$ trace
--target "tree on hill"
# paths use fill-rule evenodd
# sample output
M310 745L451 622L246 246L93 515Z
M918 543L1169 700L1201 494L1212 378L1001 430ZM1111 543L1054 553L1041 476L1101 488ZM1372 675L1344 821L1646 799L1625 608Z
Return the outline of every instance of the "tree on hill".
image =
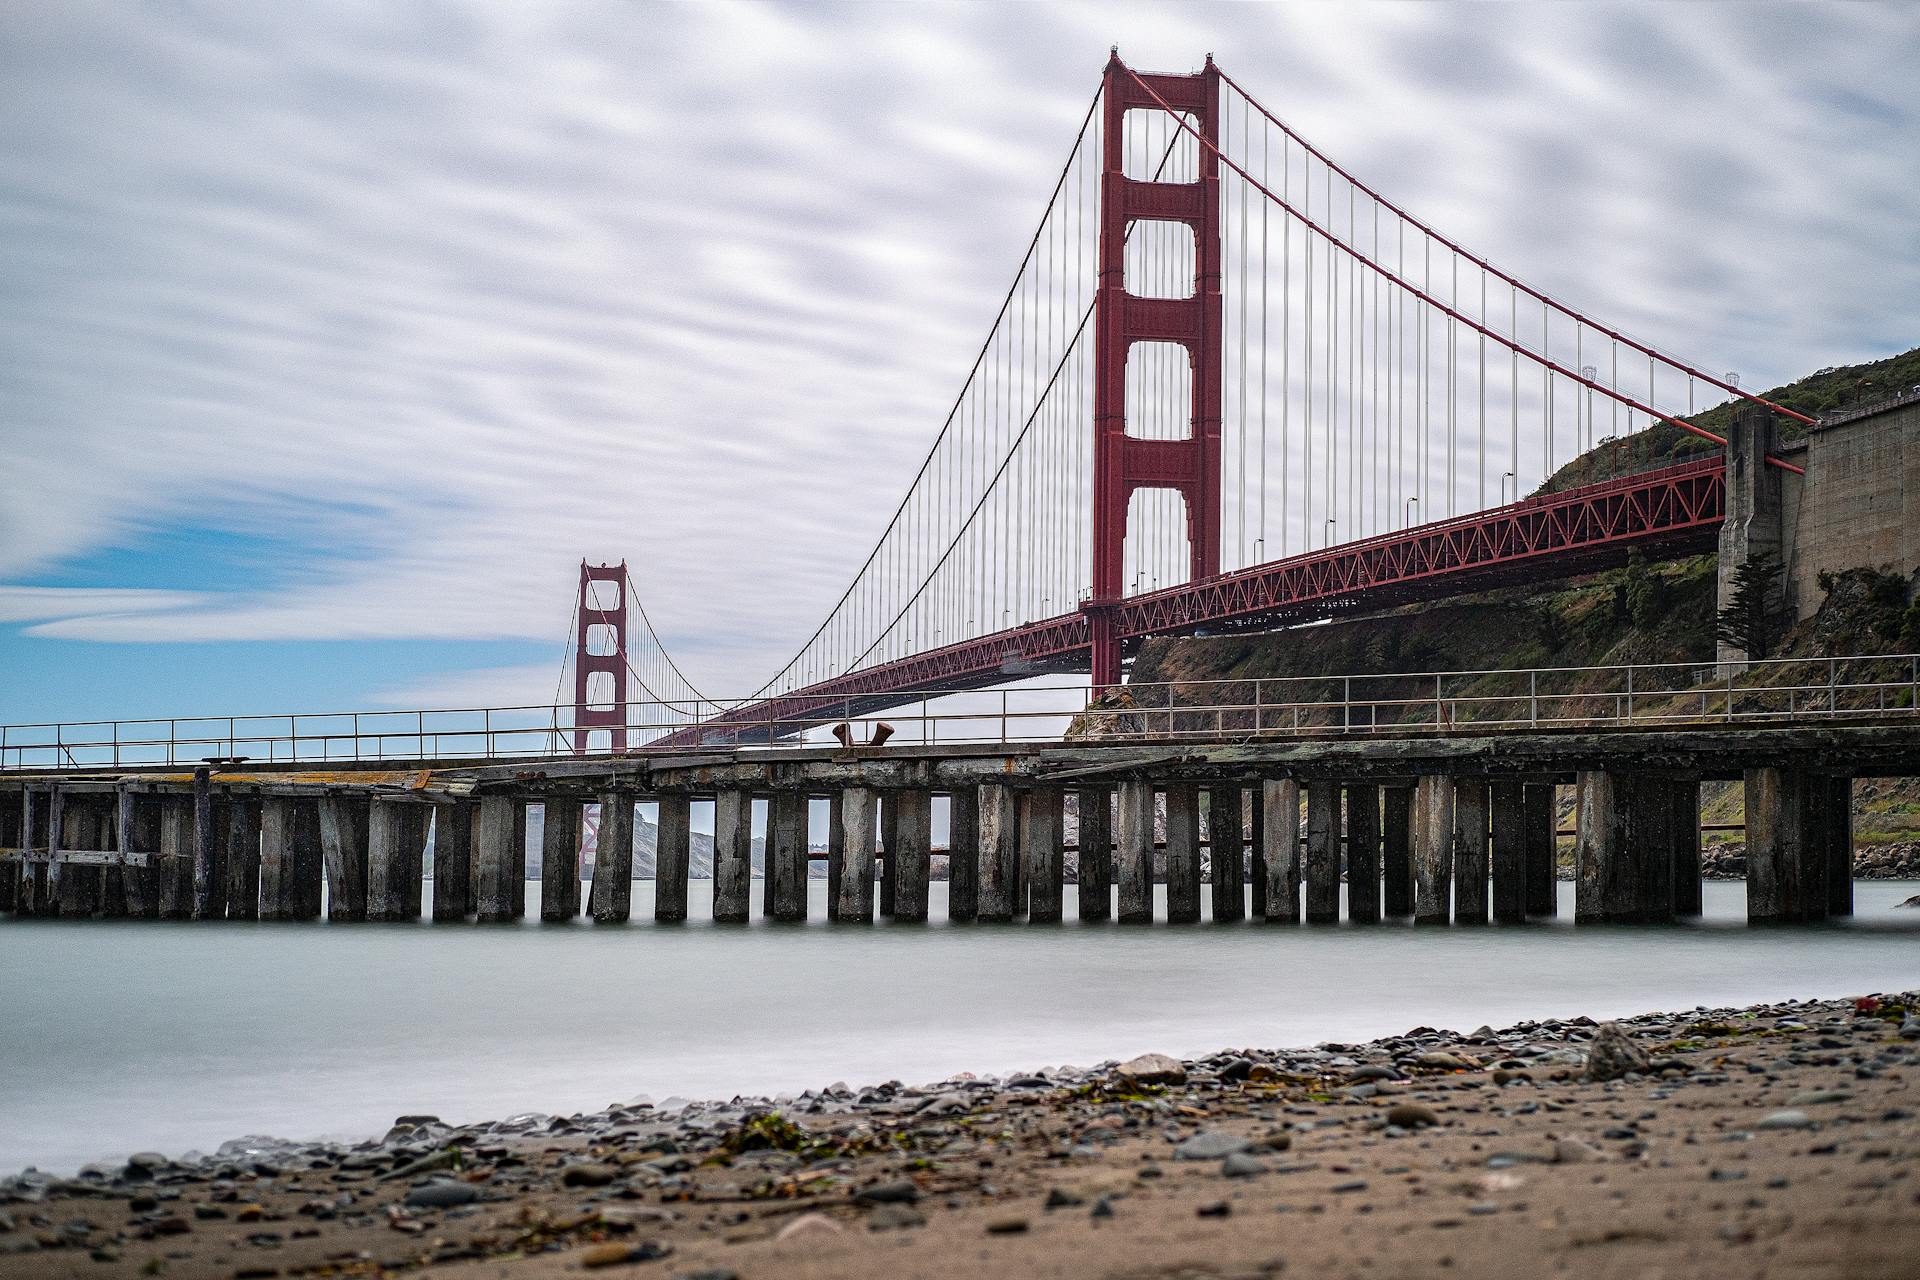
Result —
M1777 557L1769 553L1749 558L1734 571L1732 592L1728 604L1718 612L1715 634L1717 639L1742 651L1748 659L1762 659L1768 655L1774 627L1773 602L1782 567Z

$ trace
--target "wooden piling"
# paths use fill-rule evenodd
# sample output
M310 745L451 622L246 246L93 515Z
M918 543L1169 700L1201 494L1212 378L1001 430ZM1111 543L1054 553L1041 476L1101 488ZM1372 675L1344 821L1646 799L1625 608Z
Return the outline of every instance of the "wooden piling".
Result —
M1414 883L1414 919L1416 924L1446 924L1450 918L1455 793L1453 779L1438 775L1422 775L1415 784L1411 816L1411 855Z
M1609 902L1609 888L1617 879L1623 854L1620 846L1622 831L1617 815L1617 778L1604 770L1581 770L1577 777L1575 804L1575 918L1577 923L1595 923L1607 920L1613 904Z
M1524 782L1522 794L1522 830L1526 915L1531 918L1552 918L1557 915L1558 883L1557 784L1550 782Z
M183 920L191 918L193 909L193 865L195 834L195 806L191 794L170 793L162 796L161 861L159 871L159 918Z
M894 919L913 924L927 921L932 840L933 793L918 788L892 793L890 798L898 814L895 849L898 865L893 877L895 886Z
M434 880L431 916L435 922L457 922L465 920L474 910L473 838L478 806L474 801L464 799L436 806L432 819L434 850Z
M1106 921L1112 916L1113 876L1112 791L1104 787L1082 787L1076 793L1077 829L1077 913L1082 922Z
M1308 923L1337 923L1339 919L1342 820L1340 788L1336 782L1314 778L1307 786L1307 838L1305 854L1305 918Z
M1300 919L1299 888L1302 875L1302 856L1300 836L1301 787L1295 778L1266 779L1262 785L1263 809L1263 840L1261 853L1266 879L1266 901L1263 919L1269 922L1297 923Z
M1059 923L1064 917L1063 792L1057 787L1040 786L1027 791L1022 798L1024 810L1021 838L1029 895L1028 919L1034 923Z
M227 874L227 919L239 921L254 921L260 917L261 847L261 801L252 797L234 796L229 799L225 834Z
M366 885L364 919L376 922L403 922L417 920L420 908L420 883L415 874L423 834L420 819L431 811L424 806L410 801L381 798L372 798L367 813L366 840Z
M581 914L581 884L580 867L582 820L582 803L576 798L551 796L545 801L542 845L541 916L543 922L562 923L573 920Z
M100 894L99 867L74 863L61 865L57 886L58 912L62 918L86 918L98 913ZM76 796L69 799L63 807L64 821L62 847L73 850L100 850L103 844L97 812L89 799Z
M295 798L292 808L291 845L295 920L318 920L322 908L323 890L323 857L319 827L319 800L315 798Z
M64 846L66 823L66 796L63 789L54 784L48 791L46 817L44 826L47 860L35 868L37 872L34 893L34 914L44 917L53 917L59 914L60 864L58 854Z
M1496 923L1523 923L1526 917L1526 875L1524 829L1524 783L1517 779L1500 779L1492 781L1489 788L1491 873L1492 877L1492 916Z
M1165 870L1167 889L1167 921L1171 924L1197 923L1201 917L1201 909L1198 788L1191 784L1175 783L1164 788L1166 833Z
M334 922L365 921L368 917L368 891L371 808L367 797L348 794L330 794L319 801L319 829L327 882L328 919Z
M285 921L298 919L299 897L293 852L296 802L289 796L270 796L263 797L261 808L260 919L264 921ZM136 909L133 879L129 877L129 908L144 913L145 903L157 901L154 893L149 887ZM147 842L141 811L135 808L133 828L142 841L137 848L152 849L158 846Z
M844 860L836 920L843 923L871 923L874 911L874 870L877 817L877 794L871 788L851 787L843 790L841 806L843 854Z
M751 849L752 793L739 787L717 792L714 807L714 875L713 918L716 923L745 923L749 918L751 891Z
M996 782L978 787L978 838L980 849L980 870L977 915L979 920L1001 922L1011 920L1016 911L1015 894L1018 878L1017 866L1019 858L1017 796L1011 788Z
M20 813L22 792L0 792L0 847L20 848ZM18 879L18 869L25 864L20 860L0 862L0 913L11 913L16 910Z
M769 918L780 921L806 921L808 912L808 797L803 791L785 790L775 793L769 806L766 848L766 888L763 912ZM924 919L925 878L923 865L920 890L921 912Z
M1681 918L1697 917L1702 914L1701 840L1700 823L1700 785L1697 777L1675 779L1670 799L1673 805L1672 905L1674 916Z
M226 918L227 878L226 867L227 845L227 828L224 796L216 805L209 766L194 769L193 787L195 830L193 844L193 919L222 919Z
M845 862L844 829L844 801L842 791L836 790L829 794L827 846L827 919L831 922L838 921L841 890Z
M599 795L597 837L589 909L595 923L622 923L630 918L633 873L635 796L628 791L610 790Z
M683 794L663 794L658 798L655 859L655 921L665 923L676 923L687 920L691 850L690 798Z
M16 884L16 912L24 916L38 915L44 910L43 896L47 888L46 865L23 860L19 863ZM32 786L23 788L23 810L21 826L21 845L23 852L29 854L38 849L46 838L46 815L42 812L41 798Z
M1379 921L1381 912L1381 817L1379 787L1373 784L1351 784L1346 789L1346 797L1348 918L1355 923L1374 923Z
M1116 851L1118 866L1118 922L1152 924L1155 843L1155 797L1152 783L1130 780L1121 783L1117 789Z
M1383 788L1382 819L1382 908L1384 916L1397 919L1411 917L1415 911L1412 858L1412 822L1415 787L1403 785L1388 785Z
M516 846L524 842L523 802L516 796L488 793L480 797L474 843L477 882L475 908L476 920L482 923L507 922L520 919L513 884L516 865Z
M971 922L978 917L979 896L980 851L977 788L965 787L949 792L948 887L948 910L950 922Z
M1246 878L1245 831L1241 789L1237 786L1215 786L1208 791L1208 822L1207 837L1210 851L1212 920L1217 923L1230 923L1244 920L1246 911Z
M1489 853L1489 783L1484 777L1463 777L1455 780L1454 831L1454 919L1457 923L1486 924L1488 917Z

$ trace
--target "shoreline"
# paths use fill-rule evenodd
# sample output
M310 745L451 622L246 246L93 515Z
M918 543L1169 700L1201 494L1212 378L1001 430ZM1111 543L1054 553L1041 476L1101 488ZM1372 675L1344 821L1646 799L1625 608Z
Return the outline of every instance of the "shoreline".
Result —
M1617 1043L1588 1018L1539 1021L1463 1034L1422 1028L1360 1044L1220 1052L1183 1061L1155 1056L1085 1069L809 1090L789 1098L694 1102L674 1111L639 1103L571 1117L528 1115L452 1128L431 1117L401 1117L385 1136L351 1144L235 1140L192 1165L148 1152L65 1179L31 1172L0 1180L0 1253L10 1274L266 1277L489 1267L530 1274L632 1264L662 1275L831 1275L882 1265L895 1274L978 1275L1041 1263L1056 1274L1107 1274L1124 1263L1246 1251L1247 1276L1267 1262L1339 1247L1366 1218L1366 1252L1405 1274L1461 1274L1484 1245L1483 1267L1544 1270L1581 1251L1657 1260L1683 1244L1700 1274L1750 1274L1766 1241L1776 1274L1896 1275L1920 1247L1920 1190L1906 1180L1920 1147L1907 1073L1920 1064L1920 992L1635 1015L1616 1024L1647 1057L1614 1080L1586 1078L1596 1039ZM1620 1236L1604 1224L1624 1202L1668 1203L1675 1195L1698 1204L1691 1223L1661 1212ZM1832 1266L1800 1247L1802 1236L1824 1240ZM1516 1215L1548 1229L1514 1232Z

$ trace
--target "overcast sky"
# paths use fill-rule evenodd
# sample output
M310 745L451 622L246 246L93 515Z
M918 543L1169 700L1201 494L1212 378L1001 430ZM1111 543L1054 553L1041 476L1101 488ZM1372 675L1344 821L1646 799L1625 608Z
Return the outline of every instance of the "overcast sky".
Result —
M545 699L553 693L579 558L627 559L676 656L709 691L753 689L812 628L866 552L933 436L1009 278L1113 43L1143 70L1194 70L1209 51L1252 92L1363 179L1475 250L1629 331L1758 385L1920 344L1920 9L1913 5L752 5L0 1L0 719Z

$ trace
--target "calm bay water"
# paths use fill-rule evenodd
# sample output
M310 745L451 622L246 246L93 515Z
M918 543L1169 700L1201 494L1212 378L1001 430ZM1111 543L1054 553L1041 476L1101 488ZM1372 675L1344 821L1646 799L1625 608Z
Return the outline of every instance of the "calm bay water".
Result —
M1910 882L1859 883L1853 922L1808 928L1747 929L1742 884L1707 884L1705 921L1671 928L1573 927L1566 923L1497 928L1327 927L912 926L830 927L823 923L825 885L813 883L813 925L652 925L650 883L636 883L631 925L410 926L0 920L0 1167L62 1170L140 1150L207 1151L240 1134L357 1139L378 1134L399 1114L432 1113L456 1124L528 1111L571 1113L630 1099L791 1093L833 1082L930 1081L953 1074L1090 1063L1150 1050L1189 1055L1226 1047L1366 1039L1423 1024L1450 1027L1920 987L1920 911L1894 908L1920 886ZM694 883L693 913L705 913L707 884ZM933 915L944 916L944 884L934 885Z

